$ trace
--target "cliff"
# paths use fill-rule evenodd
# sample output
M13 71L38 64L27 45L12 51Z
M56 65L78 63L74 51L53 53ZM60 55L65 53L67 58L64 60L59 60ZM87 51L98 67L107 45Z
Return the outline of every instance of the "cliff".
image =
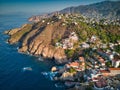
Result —
M41 21L37 23L31 24L26 24L24 25L20 28L13 29L6 32L5 33L11 36L10 37L8 40L8 41L10 44L14 44L18 42L21 42L20 47L18 51L21 52L25 53L28 52L33 55L37 56L41 55L46 58L48 58L55 59L57 63L61 63L66 62L66 58L67 60L65 53L64 54L64 49L60 47L56 47L52 44L53 40L58 39L56 38L61 38L63 37L65 32L67 29L67 27L66 26L62 26L62 22L64 21L61 20L57 21L51 24L48 24L48 22L50 22L54 20L55 21L54 19L58 20L56 19L58 18L53 17L53 19L52 17L50 21L50 18L46 19L46 21L44 22Z
M95 22L96 23L88 23L89 19L88 21L79 14L57 14L50 17L41 19L40 20L39 22L27 24L23 25L21 28L17 28L4 32L9 35L10 35L10 39L9 37L8 41L11 45L12 44L19 42L19 50L17 51L24 53L28 53L36 56L40 56L40 55L46 58L54 59L57 63L63 63L72 58L77 58L78 55L79 57L80 44L81 44L92 37L95 36L98 38L99 42L107 43L112 42L112 43L116 42L120 40L120 31L119 33L120 28L119 25L109 25L100 24L100 25Z

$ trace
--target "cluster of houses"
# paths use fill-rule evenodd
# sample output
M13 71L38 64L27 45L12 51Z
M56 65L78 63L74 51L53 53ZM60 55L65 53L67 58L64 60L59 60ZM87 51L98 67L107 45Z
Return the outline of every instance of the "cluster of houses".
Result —
M86 56L83 54L77 59L79 60L74 60L65 64L63 67L64 68L59 69L59 70L55 68L54 72L55 71L57 70L57 72L61 74L60 79L64 80L65 81L65 85L71 86L77 86L77 88L80 88L78 84L83 84L88 83L88 86L90 82L91 83L93 84L92 87L93 88L96 90L102 90L106 89L110 90L114 90L118 87L113 87L112 84L114 83L110 82L111 78L111 77L115 77L116 75L120 75L120 54L114 51L114 47L118 45L120 45L120 43L115 44L111 43L107 44L102 43L98 43L95 45L93 44L100 40L99 39L97 36L94 35L90 37L92 38L87 39L86 42L83 42L81 43L79 48L82 48L82 50L86 50L92 48L92 50L88 51L88 56ZM78 43L78 37L76 33L75 32L71 32L69 36L61 41L56 43L56 47L61 47L64 49L74 49L74 45L77 41ZM92 21L93 25L96 21L93 19L90 20L86 19L86 17L81 18L81 17L82 16L77 14L73 16L72 14L58 14L57 17L58 20L64 19L64 23L62 24L63 26L68 23L67 18L70 19L70 16L72 21L75 25L77 25L77 21L76 18L79 18L79 20L84 22L91 23ZM106 21L102 24L108 25L107 24L111 23ZM74 70L74 73L70 72L70 69ZM46 23L48 24L53 23L54 21L50 22ZM118 81L119 83L117 84L120 84L120 77ZM46 20L41 21L44 23L45 21ZM115 56L118 56L118 58L115 58ZM92 43L94 46L91 47ZM83 81L81 80L83 77ZM103 48L105 50L102 50ZM118 85L119 86L120 88L120 85ZM117 24L116 22L115 24ZM109 49L108 47L109 45ZM101 47L102 49L100 49ZM58 76L57 78L59 78ZM115 81L114 79L113 81ZM112 87L113 89L111 89Z
M86 42L82 42L80 45L80 48L86 48L84 49L89 48L90 48L90 43L96 43L94 42L98 41L98 37L94 35L92 36L90 37L92 38L87 38Z
M72 67L73 68L77 71L84 71L85 69L85 61L84 57L79 57L79 60L77 60L73 62L66 64L65 66L67 69Z
M59 20L63 19L65 23L62 25L66 25L64 24L68 22L65 20L72 18L70 19L74 22L72 23L76 23L74 24L77 25L77 22L78 20L86 23L93 24L95 25L95 23L99 24L108 25L110 24L115 25L120 25L120 19L118 18L112 20L110 19L103 19L95 18L97 19L93 18L89 18L84 15L76 14L75 14L67 13L69 14L65 13L67 14L62 14L58 12L55 13L42 15L40 16L35 16L29 19L29 21L33 21L38 22L42 20L43 19L50 18L54 16L57 16L55 17ZM50 24L50 23L51 22L47 23ZM52 22L54 22L53 20Z
M85 16L81 16L84 17L84 21L82 22L84 22L95 25L95 23L98 24L109 25L113 24L111 25L116 25L120 26L120 19L118 18L110 20L112 19L102 19L96 18L98 19L92 18L88 18Z
M63 49L73 49L74 45L74 42L75 44L78 40L78 38L75 32L72 32L69 36L69 37L63 40L62 43L63 45Z
M62 72L62 76L59 78L63 78L65 79L61 79L65 81L65 85L69 87L71 86L75 86L78 85L79 82L80 86L77 86L77 88L81 89L81 85L83 84L89 83L86 85L90 85L91 82L92 84L93 85L91 87L95 90L106 90L104 89L111 90L117 90L117 89L119 90L120 84L120 78L116 79L110 77L116 77L116 75L120 75L120 63L115 63L115 58L113 54L109 54L98 49L99 50L94 51L90 51L89 57L86 57L81 55L78 60L75 60L64 65L64 71ZM111 67L107 66L106 64L107 62L111 62ZM69 68L70 69L73 68L74 70L74 72L69 72ZM114 83L112 83L115 82L116 82L117 79L117 85ZM81 83L81 78L83 78L83 80ZM120 61L119 58L118 61ZM112 86L115 85L116 85L116 86ZM76 80L77 78L77 82ZM112 81L113 81L113 82L110 82Z
M73 49L74 48L74 44L78 41L78 38L75 32L72 32L69 36L68 38L63 39L61 43L59 42L56 43L57 48L58 47L62 47L64 49Z

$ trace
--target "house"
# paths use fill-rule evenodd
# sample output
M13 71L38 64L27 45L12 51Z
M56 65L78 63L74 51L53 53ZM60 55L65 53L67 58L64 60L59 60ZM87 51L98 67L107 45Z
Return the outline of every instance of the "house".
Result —
M62 18L62 16L60 16L57 18L61 20Z
M76 22L73 23L76 25L78 25L78 23Z
M62 49L67 49L67 47L64 43L62 47L64 48Z
M99 47L103 48L107 48L107 44L103 44Z
M72 32L69 37L72 41L78 41L78 38L75 32Z
M97 78L100 74L98 70L97 69L93 69L92 71L91 69L91 75L90 73L91 77L92 78Z
M69 36L69 38L67 38L62 41L63 47L63 49L73 49L74 44L77 40L78 42L78 38L76 34L74 33L76 32L72 32Z
M98 61L100 62L102 66L105 66L105 61L102 57L98 57Z
M79 68L79 63L77 62L73 62L69 64L71 67L75 68Z
M113 76L120 74L120 68L109 68L110 72L110 75Z
M100 70L100 71L103 76L109 76L110 75L110 71L106 70Z
M85 60L84 57L79 57L79 61L82 62L86 61Z
M113 67L118 68L120 65L120 60L114 60L116 59L112 60L112 66L115 66Z
M90 42L95 42L97 39L98 38L94 35L93 35L90 40Z
M65 64L65 68L67 69L71 67L70 66L69 64Z
M43 24L45 21L46 20L42 20Z
M62 26L65 26L67 24L63 23L62 22Z
M62 44L58 42L56 43L56 47L62 47Z
M80 72L78 71L84 71L80 68L76 68L76 71Z
M81 46L83 47L81 48L89 48L91 46L89 44L85 43L84 42Z
M99 68L99 65L97 64L94 65L95 68Z
M109 55L110 60L113 60L114 59L114 55L112 54Z
M114 44L113 43L109 43L109 46L112 50L114 48Z
M79 57L80 64L80 68L83 70L85 70L85 61L84 57Z

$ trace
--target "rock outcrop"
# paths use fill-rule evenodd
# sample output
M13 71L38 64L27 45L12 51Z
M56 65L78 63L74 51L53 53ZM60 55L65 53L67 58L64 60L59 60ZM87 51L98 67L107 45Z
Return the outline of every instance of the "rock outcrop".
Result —
M27 24L24 25L20 28L13 29L4 33L10 35L10 39L9 37L8 41L11 45L12 44L19 42L19 52L28 53L29 53L36 56L40 56L40 55L46 58L50 58L55 60L58 63L62 63L68 61L66 60L75 57L74 53L77 48L79 48L79 43L84 42L85 42L86 39L91 37L94 35L102 39L100 40L109 42L109 40L113 42L117 42L120 38L119 26L108 26L96 26L102 29L100 30L98 29L90 24L90 25L85 22L84 22L79 18L84 18L80 15L66 14L61 14L57 15L53 15L52 17L48 18L41 19L39 22ZM111 36L115 38L113 38L111 40ZM68 50L68 49L72 49L73 50Z
M5 33L11 36L9 40L7 41L11 44L13 44L21 40L19 39L22 39L23 35L27 34L32 28L32 25L30 24L26 24L24 25L20 28L16 28L6 32Z
M58 38L62 38L64 34L67 29L67 27L61 25L62 21L62 20L55 22L52 24L47 24L48 21L43 23L42 21L37 23L31 24L27 24L23 26L20 28L13 29L7 32L6 33L11 36L10 37L8 41L10 44L14 44L18 42L20 42L20 46L18 51L21 52L25 53L28 52L33 55L37 56L41 55L46 58L50 58L55 60L57 63L61 63L66 62L67 58L65 54L64 49L59 47L59 48L54 46L52 43L53 41L54 40Z

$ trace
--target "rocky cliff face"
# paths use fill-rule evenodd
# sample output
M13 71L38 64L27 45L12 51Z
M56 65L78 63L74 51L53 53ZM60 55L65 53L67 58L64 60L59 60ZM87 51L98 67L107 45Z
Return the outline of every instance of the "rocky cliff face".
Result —
M50 19L46 19L46 21L44 22L41 21L37 23L31 24L26 24L24 25L20 28L13 29L11 30L6 32L6 33L11 36L10 37L8 41L10 44L14 44L18 42L22 43L21 44L20 47L18 51L21 52L25 53L28 52L33 55L37 56L41 55L46 58L47 58L56 59L54 60L58 63L61 63L66 62L66 58L67 60L65 53L64 54L64 49L59 47L55 47L52 43L53 40L58 38L62 38L63 37L65 32L67 29L67 27L66 26L62 26L62 20L60 20L56 22L48 24L49 20ZM51 19L50 21L52 21Z

